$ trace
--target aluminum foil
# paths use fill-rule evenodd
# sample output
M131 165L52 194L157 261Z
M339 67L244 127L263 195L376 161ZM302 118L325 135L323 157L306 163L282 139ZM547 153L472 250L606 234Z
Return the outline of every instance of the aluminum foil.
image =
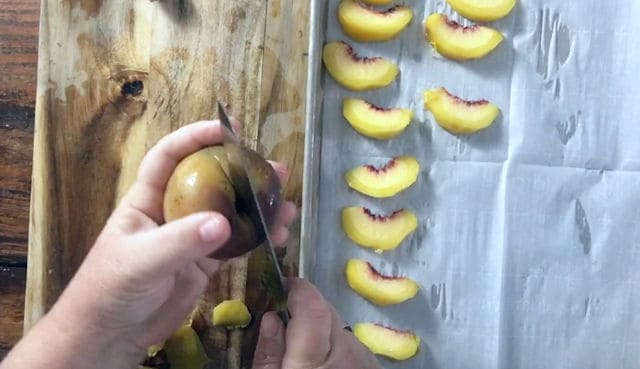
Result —
M415 18L400 38L387 43L356 43L344 36L335 16L338 0L313 2L308 124L302 257L302 273L316 283L348 323L373 322L415 331L422 339L419 355L405 362L382 361L386 368L479 369L640 368L640 104L640 0L522 0L507 18L490 24L505 34L505 42L484 60L459 63L440 57L424 39L423 22L430 13L440 10L467 24L442 1L426 0L405 1L415 11ZM340 229L340 208L359 204L385 213L404 206L417 213L421 222L416 232L398 249L379 255L354 245ZM350 42L360 55L385 56L400 64L401 76L391 87L357 94L341 87L324 71L319 61L322 42L341 39ZM442 130L422 107L422 91L441 86L466 99L489 99L501 107L502 115L489 129L467 137L456 137ZM349 190L343 178L346 170L364 163L381 163L396 155L416 155L423 169L416 185L392 199L375 200ZM348 258L364 258L384 273L409 276L421 283L421 294L406 303L389 307L377 307L352 292L345 282L344 267ZM386 143L368 139L355 132L341 116L342 98L361 97L383 106L412 107L416 118L403 135Z

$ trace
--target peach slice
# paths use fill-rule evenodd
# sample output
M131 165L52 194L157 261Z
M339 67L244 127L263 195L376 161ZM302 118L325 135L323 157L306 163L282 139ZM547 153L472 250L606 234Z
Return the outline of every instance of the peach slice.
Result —
M475 100L477 101L464 100L450 93L443 87L435 89L429 90L424 93L424 107L431 111L437 123L444 129L454 134L468 134L477 132L488 127L493 123L500 113L499 108L494 104L486 100Z
M420 170L420 166L415 157L405 156L401 156L392 159L384 165L380 167L369 165L363 165L350 170L345 174L345 179L349 187L363 194L376 198L386 198L394 196L413 185L417 180Z
M213 326L223 326L229 329L244 328L251 322L251 315L246 305L241 300L225 300L213 308L212 315Z
M204 347L199 337L194 329L188 325L183 325L168 338L164 345L164 349L168 360L172 368L185 369L199 369L205 367L210 361L206 354Z
M341 214L342 227L347 237L357 244L363 247L374 249L376 253L380 253L397 248L418 226L418 220L415 214L409 210L403 209L397 210L390 214L375 214L369 209L362 207L347 207L342 209Z
M425 26L426 36L428 40L440 54L451 59L460 60L476 59L483 58L497 48L502 42L504 38L501 33L494 29L485 26L475 25L466 27L450 19L445 14L435 13L428 17Z
M338 10L338 18L343 30L348 36L357 41L365 42L388 41L398 36L407 26L413 18L413 12L410 7L403 5L397 5L386 10L378 10L368 7L356 0L342 0L339 5Z
M362 0L363 3L370 5L387 5L391 4L393 0Z
M447 0L453 9L462 16L475 21L488 22L494 21L505 17L512 11L516 4L516 0Z
M399 304L412 298L419 292L419 285L414 281L405 277L386 276L381 274L367 261L356 259L351 259L347 262L346 269L346 276L349 286L357 293L364 298L378 305L384 306L388 305Z
M343 41L334 41L326 44L323 49L322 59L329 74L340 84L344 87L356 91L361 91L377 89L385 87L394 81L399 72L399 68L393 62L381 57L363 57L356 54L351 45Z
M399 361L409 359L417 354L421 341L419 336L408 330L399 330L372 323L359 323L353 326L353 332L357 339L373 353L388 358Z
M363 99L348 98L343 101L343 115L345 118L356 131L365 136L382 140L392 139L402 133L411 122L413 118L413 113L410 109L394 108L385 108L379 107Z

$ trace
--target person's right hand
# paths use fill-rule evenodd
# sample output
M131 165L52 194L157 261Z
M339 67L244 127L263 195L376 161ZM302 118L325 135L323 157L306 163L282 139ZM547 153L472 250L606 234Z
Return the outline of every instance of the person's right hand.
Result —
M376 369L381 368L374 355L349 332L333 307L328 303L314 286L308 282L300 279L296 279L291 282L288 303L289 312L291 317L286 330L282 322L276 314L271 312L264 315L261 325L260 334L254 357L253 369L339 369L343 368L358 369Z

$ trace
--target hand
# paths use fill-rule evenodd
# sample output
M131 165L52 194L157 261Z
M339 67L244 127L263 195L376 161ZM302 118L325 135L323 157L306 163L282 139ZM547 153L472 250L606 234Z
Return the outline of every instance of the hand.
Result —
M340 369L344 368L361 369L375 369L381 367L372 353L356 339L352 333L344 328L344 324L333 307L326 301L315 287L308 282L298 279L291 282L288 303L288 308L291 315L291 319L286 329L276 314L271 312L263 316L257 347L254 357L253 369Z
M208 284L209 278L218 268L218 261L205 257L227 242L231 232L229 222L221 214L210 212L194 214L163 225L163 205L164 190L171 174L180 160L203 147L220 143L222 138L221 125L209 121L195 123L184 127L163 138L145 157L139 169L137 180L115 210L76 274L51 311L32 331L36 332L31 342L44 341L46 346L60 354L66 349L75 361L55 360L40 355L49 368L54 361L61 367L135 367L150 345L162 343L185 319ZM287 236L287 229L296 215L295 205L286 202L281 209L272 236L275 243L283 243ZM275 163L274 168L283 181L286 177L286 169ZM21 356L38 356L24 348ZM67 339L67 343L55 342L59 337Z

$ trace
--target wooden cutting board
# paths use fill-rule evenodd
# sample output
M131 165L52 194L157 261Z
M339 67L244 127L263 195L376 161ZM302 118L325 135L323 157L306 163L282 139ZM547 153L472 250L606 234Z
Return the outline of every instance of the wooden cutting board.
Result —
M228 112L244 122L244 140L268 158L286 163L293 171L285 192L288 198L300 205L304 134L304 104L306 80L309 3L301 0L160 0L43 0L41 15L28 273L24 329L29 329L52 305L83 259L116 203L132 183L139 163L147 150L166 134L185 124L214 116L216 99L226 102ZM248 257L228 263L208 293L218 299L256 297L255 277L248 273ZM251 344L255 339L255 331L218 333L211 348L223 368L249 367ZM297 261L298 226L292 231L288 259Z

